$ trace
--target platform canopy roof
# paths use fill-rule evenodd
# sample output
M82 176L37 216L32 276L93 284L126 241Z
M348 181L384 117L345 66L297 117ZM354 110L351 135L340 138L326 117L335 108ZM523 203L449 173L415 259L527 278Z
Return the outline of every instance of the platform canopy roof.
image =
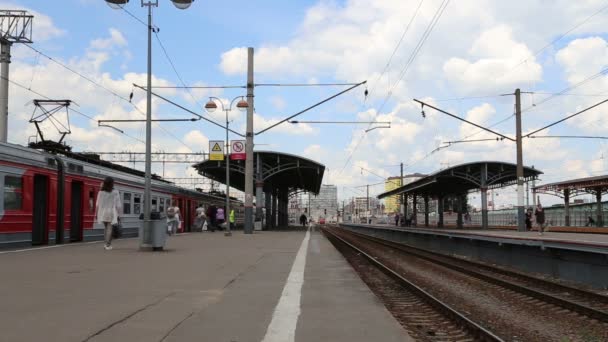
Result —
M569 196L574 196L598 192L603 193L608 192L608 175L602 175L604 176L599 176L575 179L541 185L534 187L533 190L537 193L542 193L554 195L561 197L563 197L563 193L567 188L569 191Z
M283 188L291 191L304 190L315 194L319 194L325 169L324 165L303 157L279 152L265 151L255 151L253 156L254 164L254 181L256 180L255 176L259 165L259 170L261 174L259 178L265 185L274 188ZM224 184L226 183L226 161L217 161L207 160L193 166L198 172L201 175ZM230 160L230 186L244 192L245 188L245 160Z
M483 161L479 162L466 163L438 171L425 177L390 191L384 192L377 197L382 198L394 195L403 194L411 194L434 197L442 197L448 195L456 195L466 193L473 190L477 190L483 187L490 189L503 187L513 185L517 183L516 169L516 164L494 161ZM524 181L535 179L543 172L530 167L524 167ZM486 170L485 183L482 175L484 170Z

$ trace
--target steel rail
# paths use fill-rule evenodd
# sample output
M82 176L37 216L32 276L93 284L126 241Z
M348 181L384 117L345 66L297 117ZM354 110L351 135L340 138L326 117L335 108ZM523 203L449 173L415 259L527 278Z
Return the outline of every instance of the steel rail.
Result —
M479 324L470 319L418 286L406 279L401 275L372 256L345 240L329 229L325 228L321 228L323 232L327 233L347 246L354 250L360 255L364 257L372 264L383 272L397 281L405 288L417 295L430 305L460 325L470 333L477 339L481 341L505 341L493 333Z
M394 248L402 252L411 254L423 259L474 277L515 291L580 313L599 320L608 323L608 312L603 311L546 293L540 291L527 286L522 285L479 272L462 266L456 265L455 262L485 269L486 271L493 272L516 278L522 278L526 281L536 283L540 286L557 288L558 290L577 294L608 305L608 297L580 289L575 288L510 271L494 268L490 266L437 253L432 252L408 245L394 242L351 231L348 231L351 233L371 241L381 244L385 246ZM440 258L451 260L452 262L437 260Z

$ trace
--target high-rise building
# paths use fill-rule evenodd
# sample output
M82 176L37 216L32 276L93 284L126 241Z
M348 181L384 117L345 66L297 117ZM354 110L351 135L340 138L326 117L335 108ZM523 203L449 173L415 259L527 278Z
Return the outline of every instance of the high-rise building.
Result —
M318 195L311 195L310 200L310 213L309 217L318 222L322 218L329 222L337 222L338 220L337 186L333 185L322 185Z

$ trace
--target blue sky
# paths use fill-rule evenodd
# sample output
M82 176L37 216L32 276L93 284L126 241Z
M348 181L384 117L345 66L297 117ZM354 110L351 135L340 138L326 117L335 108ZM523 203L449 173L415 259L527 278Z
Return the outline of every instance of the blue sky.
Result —
M305 155L328 166L325 183L338 185L340 200L358 192L351 187L381 182L383 177L397 174L400 161L408 165L406 172L430 173L448 165L484 159L515 161L515 147L505 142L462 143L429 155L441 143L467 137L484 138L491 137L429 109L424 120L412 98L420 98L481 124L491 125L513 114L513 96L497 97L518 88L537 93L522 96L524 112L524 131L529 131L604 99L608 94L608 80L604 74L568 92L578 96L556 96L543 103L544 99L600 71L608 65L607 28L607 2L599 0L507 3L496 0L451 0L409 68L403 69L443 0L424 0L401 44L397 45L420 0L346 1L233 1L197 0L186 12L175 9L169 0L161 0L154 14L154 24L160 28L159 36L185 85L241 85L245 83L243 47L255 47L256 83L370 82L366 87L360 87L301 116L298 120L392 121L392 129L378 129L365 134L366 125L282 125L256 138L257 148ZM145 83L146 63L146 27L123 11L110 9L103 0L66 0L60 1L22 0L2 3L4 8L21 8L35 12L34 41L32 46L125 98L129 96L132 82ZM74 99L80 110L96 119L142 117L133 106L27 48L15 46L10 78L47 96ZM524 162L544 170L543 182L608 173L606 144L599 140L538 139L524 144ZM256 89L256 131L340 91L345 87L291 88L260 87ZM224 139L224 131L201 121L192 124L174 123L154 127L154 149L168 151L207 151L207 140ZM73 133L67 140L78 150L142 151L145 145L111 130L97 127L94 121L73 113L70 117ZM27 122L34 108L26 103L39 96L11 86L9 141L24 144L34 131ZM601 107L545 132L552 135L607 135L606 108ZM227 101L244 93L240 88L214 91L163 91L170 99L218 121L223 119L223 113L207 115L201 107L211 94ZM153 42L153 83L161 85L182 85L154 37ZM187 113L156 100L152 108L157 117L190 117ZM173 165L165 169L167 177L181 177L195 174L184 166ZM142 124L120 126L132 137L144 139ZM134 0L125 9L145 21L146 11ZM244 114L232 111L232 127L244 131ZM505 134L514 134L513 118L494 128ZM136 90L133 103L145 112L145 93ZM514 190L506 189L503 198L504 203L514 202ZM370 190L374 195L384 190L379 185ZM370 96L365 100L363 93L367 86Z

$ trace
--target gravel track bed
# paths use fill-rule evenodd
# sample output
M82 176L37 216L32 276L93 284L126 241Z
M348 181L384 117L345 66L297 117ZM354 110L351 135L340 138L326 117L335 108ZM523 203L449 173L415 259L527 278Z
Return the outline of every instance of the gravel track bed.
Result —
M401 285L374 266L368 260L332 237L327 237L343 255L362 279L379 298L395 318L404 328L410 336L418 341L448 342L457 341L477 341L473 338L466 331L450 321L432 307L405 289Z
M467 315L508 341L608 341L608 325L541 301L460 273L413 256L409 256L385 246L380 246L376 243L339 232L337 233L365 250L412 281L463 313Z

